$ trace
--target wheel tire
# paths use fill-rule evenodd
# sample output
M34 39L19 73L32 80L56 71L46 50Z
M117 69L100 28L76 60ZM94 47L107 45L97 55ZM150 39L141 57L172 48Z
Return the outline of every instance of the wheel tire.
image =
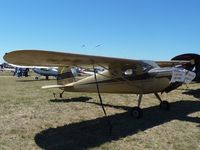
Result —
M170 109L170 105L168 101L163 101L161 102L159 107L161 108L159 109L165 110L169 110Z
M35 76L35 80L38 80L40 78L36 77Z
M142 109L138 107L133 107L135 108L132 108L131 112L131 116L137 119L142 118L143 114L143 113Z

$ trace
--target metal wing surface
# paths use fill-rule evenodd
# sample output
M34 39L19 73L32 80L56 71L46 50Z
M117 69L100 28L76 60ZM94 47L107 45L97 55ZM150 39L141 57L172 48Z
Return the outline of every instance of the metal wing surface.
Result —
M103 65L114 68L117 67L121 67L125 65L133 65L133 66L138 64L141 62L138 60L127 59L119 58L115 58L109 57L97 56L78 54L69 53L57 52L50 51L36 50L16 50L18 51L13 51L5 54L4 59L6 61L12 64L24 66L49 66L53 67L68 66L87 66L95 64L96 65Z

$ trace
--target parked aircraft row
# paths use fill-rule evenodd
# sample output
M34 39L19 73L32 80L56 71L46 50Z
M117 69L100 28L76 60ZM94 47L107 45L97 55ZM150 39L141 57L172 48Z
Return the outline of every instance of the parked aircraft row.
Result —
M39 79L39 76L45 76L47 80L49 76L52 76L57 77L58 73L58 72L57 68L50 67L46 67L30 66L23 66L6 63L2 63L4 64L0 65L1 67L0 66L1 71L9 71L14 74L12 75L14 76L21 77L25 76L23 77L27 77L29 76L28 74L29 70L31 70L35 72L35 73L39 75L35 77L35 79Z
M35 76L35 79L38 80L39 78L44 76L48 81L49 77L53 77L57 78L59 73L58 71L58 67L48 67L42 66L44 67L34 66L22 66L11 64L3 63L5 64L0 65L1 67L0 66L1 71L8 71L13 72L13 75L19 77L28 77L28 73L30 69L31 70L37 74L37 76ZM82 68L75 67L71 68L71 70L74 76L84 76L93 75L94 73L93 68ZM102 72L104 69L100 67L95 67L95 71L98 72Z

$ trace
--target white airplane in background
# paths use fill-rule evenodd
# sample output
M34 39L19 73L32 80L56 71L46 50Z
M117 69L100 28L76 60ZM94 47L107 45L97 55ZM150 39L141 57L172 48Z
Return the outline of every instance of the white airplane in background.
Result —
M37 74L41 76L45 76L46 80L50 79L49 78L49 76L53 76L53 77L57 78L58 74L58 68L52 68L48 67L44 68L45 67L42 68L39 67L31 69ZM36 81L39 77L37 76L35 77Z
M2 63L1 65L0 63L0 70L3 71L7 71L14 72L15 70L15 68L10 65L6 63Z
M101 97L100 93L110 93L133 94L138 94L138 105L132 109L131 114L136 118L141 118L143 113L142 109L140 107L143 95L153 93L160 102L160 108L167 110L169 109L169 103L166 101L162 101L158 93L168 92L172 91L180 86L185 83L190 83L194 79L200 68L197 64L199 63L199 55L191 54L186 54L181 57L177 57L177 60L165 61L160 61L138 60L131 59L117 58L99 56L83 55L81 54L65 53L48 51L34 50L19 50L4 54L4 60L10 63L18 65L33 66L53 66L58 67L58 72L57 85L44 86L43 88L59 88L64 91L71 92L97 92L105 114L106 116L105 110L103 106ZM94 72L94 74L78 81L73 80L74 76L70 69L75 66L75 67L79 67L92 66L94 71L96 66L99 66L105 69L103 72ZM195 72L192 71L195 66ZM182 57L184 56L189 56L187 57Z
M16 70L17 71L15 68L19 68L26 69L26 68L31 69L37 74L40 75L35 77L36 81L37 80L39 79L39 76L43 76L47 77L46 78L47 81L49 78L49 76L57 77L58 75L58 67L53 67L37 66L24 66L12 64L9 63L9 65L13 67L12 71L16 73L14 74L17 74Z
M37 74L41 76L45 76L46 80L50 79L49 78L49 76L51 76L57 78L59 74L58 69L58 67L41 67L43 68L39 67L35 67L31 69ZM72 72L74 76L74 77L82 75L80 71L79 73L79 69L75 67L74 67L72 68L71 68L70 72ZM40 78L38 76L37 75L35 78L36 80ZM90 75L92 75L86 72L85 73L85 74Z

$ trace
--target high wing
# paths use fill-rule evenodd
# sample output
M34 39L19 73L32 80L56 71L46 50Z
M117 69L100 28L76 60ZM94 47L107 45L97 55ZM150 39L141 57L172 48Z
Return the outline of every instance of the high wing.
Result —
M123 68L127 66L133 66L142 67L141 64L145 62L141 60L126 59L120 58L107 57L101 56L97 56L78 54L68 53L39 50L17 50L9 53L5 53L4 60L12 64L24 66L49 66L53 67L72 66L86 66L95 64L96 65L101 65L106 66L110 69L119 68ZM190 61L164 61L161 62L157 61L159 62L154 62L154 66L156 63L160 66L171 66L179 64L188 63L190 63Z
M124 64L130 64L128 63L134 64L138 62L138 61L133 60L129 59L115 58L99 56L95 56L78 54L68 53L57 52L38 50L18 50L20 51L15 51L8 53L5 54L4 59L6 61L12 64L15 64L23 66L30 66L28 65L35 66L53 66L55 67L66 66L81 65L79 66L94 64L102 64L107 65L115 63Z

